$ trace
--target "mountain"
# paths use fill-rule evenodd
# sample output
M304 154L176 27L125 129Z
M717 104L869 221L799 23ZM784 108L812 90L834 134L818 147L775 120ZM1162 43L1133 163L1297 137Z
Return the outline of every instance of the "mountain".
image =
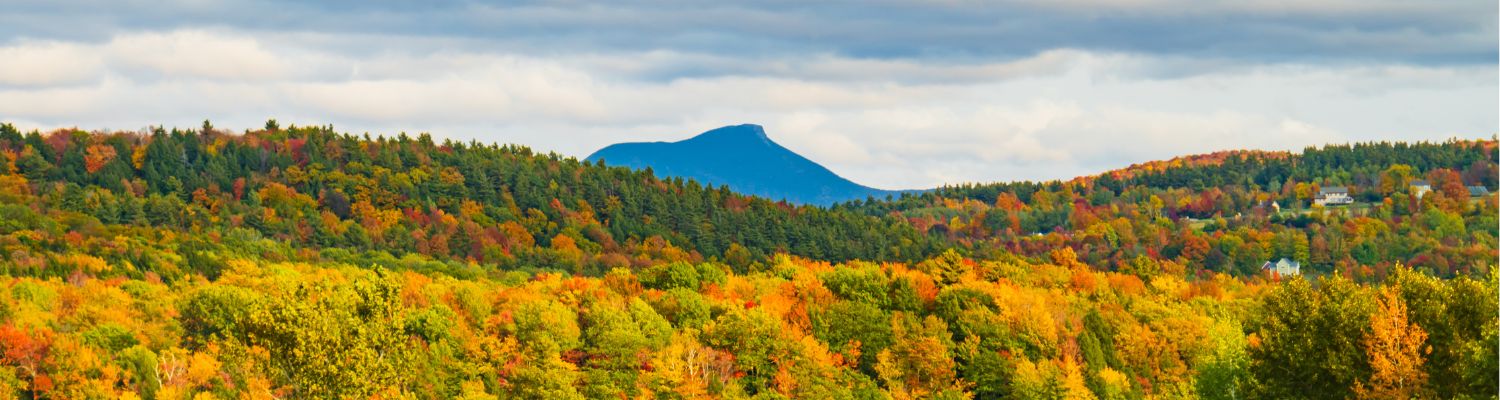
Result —
M797 203L823 205L870 197L882 198L902 192L877 189L861 185L839 176L828 169L772 141L760 125L746 124L724 127L708 131L686 140L675 142L642 142L613 144L588 156L587 161L594 162L602 159L606 164L641 169L650 168L659 176L692 179L708 185L726 185L737 192Z

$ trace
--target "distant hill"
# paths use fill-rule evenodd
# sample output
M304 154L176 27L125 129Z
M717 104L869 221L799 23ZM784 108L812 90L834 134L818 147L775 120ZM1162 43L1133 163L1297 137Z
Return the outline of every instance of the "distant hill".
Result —
M590 155L587 160L591 162L603 159L606 164L641 169L650 168L659 176L692 179L708 185L726 185L737 192L796 203L822 205L870 197L880 198L901 193L864 186L841 177L824 167L772 141L760 125L746 124L713 129L683 141L623 143L608 146Z

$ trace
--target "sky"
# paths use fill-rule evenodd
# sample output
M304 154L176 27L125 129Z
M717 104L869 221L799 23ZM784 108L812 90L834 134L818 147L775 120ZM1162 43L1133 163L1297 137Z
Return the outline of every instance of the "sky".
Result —
M754 1L516 1L504 2L104 0L69 1L0 0L0 119L26 129L140 130L154 125L197 128L206 118L222 129L260 128L269 117L288 125L329 125L350 133L430 132L438 138L519 144L581 158L616 141L678 141L718 126L760 123L773 140L859 183L886 189L909 189L970 182L1066 179L1158 159L1230 149L1296 150L1328 143L1494 137L1500 124L1500 70L1497 66L1497 2L1469 0L1240 0Z

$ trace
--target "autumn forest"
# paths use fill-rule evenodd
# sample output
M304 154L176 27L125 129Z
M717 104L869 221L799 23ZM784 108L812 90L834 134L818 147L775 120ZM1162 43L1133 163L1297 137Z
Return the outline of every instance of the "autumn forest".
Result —
M1065 181L969 184L819 207L744 196L728 189L506 145L433 139L429 134L344 134L329 126L282 126L273 119L258 131L232 132L211 125L123 132L29 131L0 126L0 399L256 399L300 398L535 399L634 398L993 399L1319 399L1496 398L1500 365L1496 262L1500 249L1496 140L1336 144L1294 152L1228 151L1147 163ZM1348 203L1326 201L1333 193L1347 194Z

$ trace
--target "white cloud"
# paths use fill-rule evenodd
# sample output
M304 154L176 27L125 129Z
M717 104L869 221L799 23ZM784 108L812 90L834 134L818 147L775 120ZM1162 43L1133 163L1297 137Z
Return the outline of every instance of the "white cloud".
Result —
M157 124L193 127L207 117L220 127L255 128L267 118L298 124L328 124L355 132L387 133L429 131L441 137L519 143L580 157L615 141L679 140L724 124L761 123L774 140L859 182L883 188L919 188L946 183L1068 178L1154 159L1233 148L1298 149L1308 145L1356 140L1404 140L1487 137L1495 132L1497 79L1492 65L1425 66L1390 64L1247 64L1226 60L1058 49L1022 59L960 62L916 59L875 60L824 53L795 56L731 56L675 50L525 53L441 45L442 39L406 38L404 44L362 52L346 45L370 37L288 33L258 36L229 29L124 33L98 43L21 41L1 46L0 83L0 118L36 128L68 127L132 129Z
M73 43L60 42L23 41L13 45L0 48L0 85L10 86L39 87L57 86L78 84L95 79L102 70L101 59L86 46Z
M234 80L271 80L288 77L290 66L283 63L280 55L264 47L260 42L249 36L222 34L198 30L182 30L163 33L154 32L120 35L102 46L113 67L123 71L137 70L176 80L191 79Z

